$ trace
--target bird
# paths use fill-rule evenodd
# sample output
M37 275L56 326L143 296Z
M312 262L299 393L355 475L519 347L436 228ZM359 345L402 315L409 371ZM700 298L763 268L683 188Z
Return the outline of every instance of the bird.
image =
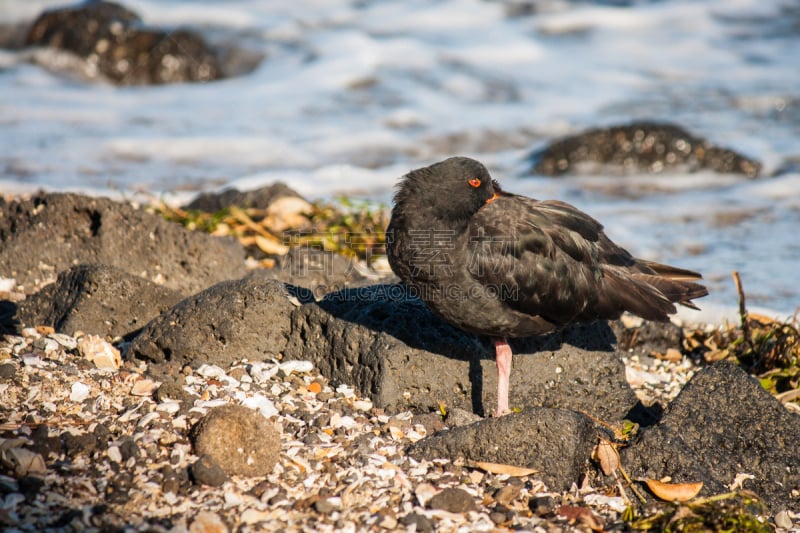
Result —
M601 223L577 208L560 200L540 200L504 191L481 162L460 155L406 173L396 186L390 220L386 233L386 250L390 267L410 291L444 321L464 331L493 339L498 377L496 417L509 412L509 388L512 354L508 339L548 334L576 323L619 318L625 311L651 321L667 321L677 311L676 304L697 309L692 300L708 295L707 288L696 281L703 277L697 272L637 258L608 238Z

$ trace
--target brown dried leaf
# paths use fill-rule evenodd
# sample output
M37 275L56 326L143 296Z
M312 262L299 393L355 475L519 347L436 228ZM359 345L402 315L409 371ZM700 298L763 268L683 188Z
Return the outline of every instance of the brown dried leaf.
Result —
M648 487L653 494L660 499L667 501L678 501L680 502L687 501L693 498L699 493L703 486L703 482L689 483L666 483L652 479L646 479L645 481Z
M617 450L613 443L604 439L600 439L600 441L593 451L592 458L599 462L601 469L605 475L611 475L620 467L620 458Z
M534 474L540 471L530 468L511 465L480 461L471 461L469 466L481 469L487 472L497 474L506 474L515 477L520 477Z

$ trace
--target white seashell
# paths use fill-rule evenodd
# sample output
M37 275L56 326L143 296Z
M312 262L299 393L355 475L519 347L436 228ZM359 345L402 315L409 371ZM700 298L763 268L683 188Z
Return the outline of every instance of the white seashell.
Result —
M219 378L226 377L224 370L220 367L215 365L203 364L194 372L206 378Z
M165 412L169 414L175 414L180 411L181 405L180 401L168 399L164 399L155 409L160 412Z
M138 396L147 397L151 396L161 383L148 379L142 379L135 382L132 387L130 393L131 395Z
M362 411L369 411L374 406L370 400L365 399L363 400L357 400L353 401L352 405L354 409Z
M81 402L88 397L90 392L90 388L85 384L79 381L72 384L71 393L69 399L74 402Z
M279 367L284 373L288 375L294 372L303 373L307 373L313 371L313 365L310 361L298 360L293 360L291 361L287 361L280 364Z
M107 451L107 455L109 459L119 464L122 462L122 456L119 447L113 445L108 447Z
M275 406L274 402L268 398L257 392L255 395L242 401L243 405L250 408L259 410L264 417L270 418L279 414L278 410Z
M97 335L88 335L81 338L77 345L79 353L85 358L93 363L98 369L114 370L118 370L122 364L121 356L119 351L109 343Z
M52 339L65 348L71 350L77 348L77 341L71 336L59 333L53 333L47 336Z

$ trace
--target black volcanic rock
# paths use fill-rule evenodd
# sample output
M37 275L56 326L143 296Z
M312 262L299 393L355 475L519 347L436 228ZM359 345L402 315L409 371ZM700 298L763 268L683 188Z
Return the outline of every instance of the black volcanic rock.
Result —
M531 174L557 176L567 174L590 174L598 172L627 173L639 172L654 173L669 171L695 172L702 170L711 170L722 173L741 174L750 178L758 177L761 167L760 163L732 150L716 146L709 141L691 134L683 128L674 124L653 122L633 122L629 124L592 129L554 141L544 148L529 155Z
M199 232L192 232L179 225L125 203L75 194L43 193L28 199L15 200L9 203L0 201L0 277L15 278L20 285L33 286L55 278L56 274L77 264L102 264L114 266L183 293L193 293L222 280L238 278L245 274L244 251L241 245L232 238L220 238Z
M527 467L538 471L537 477L543 480L551 490L567 490L574 484L580 484L582 478L590 469L591 454L599 433L594 424L586 415L569 410L530 407L520 412L496 418L492 418L438 433L420 440L409 448L408 453L416 459L446 458L451 460L464 459L471 461L481 461Z
M60 273L55 283L46 286L20 303L15 318L19 327L43 325L52 327L59 332L69 334L79 331L110 337L125 336L137 331L153 318L182 300L184 296L178 292L127 272L119 268L106 265L79 265Z
M157 84L196 81L210 81L222 78L222 69L214 52L199 35L184 29L166 30L145 27L137 14L116 3L103 1L82 3L77 6L47 10L40 15L31 27L25 40L26 45L54 48L71 52L84 60L84 74L91 78L99 74L116 84L125 85Z
M202 192L188 204L183 209L196 210L213 213L229 207L265 209L278 199L285 197L293 197L302 198L301 195L284 183L276 182L271 185L248 191L240 191L234 188L229 188L219 192Z
M740 368L729 362L723 361L714 364L697 373L668 407L666 413L658 424L644 429L638 439L621 453L622 463L631 477L659 479L669 475L675 483L703 481L704 486L700 496L726 492L739 474L755 476L744 481L743 488L753 491L765 501L773 513L785 509L797 509L800 504L797 494L800 489L800 456L797 452L797 444L800 440L800 416L789 411Z

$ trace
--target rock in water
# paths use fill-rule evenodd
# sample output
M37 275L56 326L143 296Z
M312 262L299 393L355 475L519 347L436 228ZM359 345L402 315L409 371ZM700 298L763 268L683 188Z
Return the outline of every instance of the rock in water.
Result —
M751 178L757 177L761 168L760 163L729 149L713 145L710 141L693 135L680 126L671 124L651 122L635 122L629 124L593 129L555 141L543 149L535 151L529 157L533 165L530 173L551 176L568 174L613 173L632 173L636 172L657 173L669 170L687 172L710 170L721 173L742 174Z

